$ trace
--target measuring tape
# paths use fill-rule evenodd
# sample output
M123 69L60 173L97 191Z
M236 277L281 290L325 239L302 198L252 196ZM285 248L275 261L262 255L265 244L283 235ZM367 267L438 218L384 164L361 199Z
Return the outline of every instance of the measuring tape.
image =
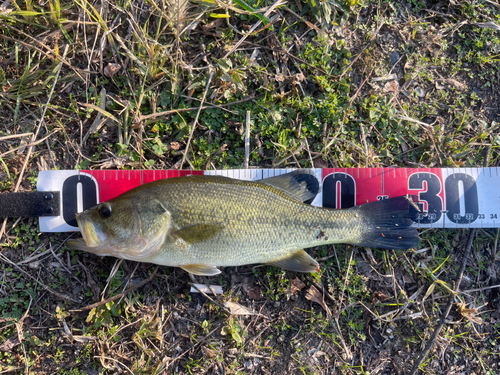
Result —
M486 168L364 168L304 169L304 173L314 174L321 183L321 190L313 200L312 205L339 209L374 201L410 194L419 196L418 209L410 206L411 213L417 220L414 226L422 228L500 228L500 167ZM293 171L290 169L246 169L241 170L190 171L178 170L119 170L43 171L38 174L37 192L27 193L22 197L13 193L0 194L0 217L13 216L39 216L40 232L65 232L79 230L74 215L101 202L109 200L137 186L162 179L193 175L216 175L245 180L257 180ZM28 198L29 194L37 194L34 199ZM28 209L22 208L21 200Z

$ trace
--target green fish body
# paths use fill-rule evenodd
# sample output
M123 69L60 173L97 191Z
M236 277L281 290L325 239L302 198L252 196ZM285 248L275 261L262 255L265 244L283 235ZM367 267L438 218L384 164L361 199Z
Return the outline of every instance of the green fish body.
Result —
M391 248L408 248L418 245L418 232L410 227L412 220L408 218L408 198L400 197L341 210L321 208L302 203L315 195L311 190L317 189L317 180L311 175L291 173L261 181L245 181L216 176L192 176L161 180L138 187L76 216L83 238L69 243L71 247L99 254L162 265L180 267L197 275L214 275L220 272L217 267L261 263L270 264L301 272L312 272L318 269L318 263L302 249L315 246L338 243Z

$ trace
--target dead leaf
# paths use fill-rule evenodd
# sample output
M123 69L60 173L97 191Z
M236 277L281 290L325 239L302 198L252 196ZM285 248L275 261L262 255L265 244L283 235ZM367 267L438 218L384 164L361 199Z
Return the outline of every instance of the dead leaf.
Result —
M73 335L72 338L76 341L82 343L86 343L92 341L94 341L98 338L95 336L87 336L77 335Z
M64 332L67 336L72 337L73 335L64 319L62 320L64 331Z
M321 292L316 289L314 285L310 287L310 288L307 292L305 298L313 302L317 303L326 311L328 315L332 315L330 310L324 301L323 297Z
M481 313L476 309L470 309L465 307L467 306L463 303L459 303L461 304L458 304L458 309L461 315L470 321L478 324L482 324L483 323L483 319L479 316L476 315Z
M460 91L462 91L462 92L466 90L466 85L454 79L450 78L449 79L445 79L444 82L446 82L448 84L453 86Z
M292 281L290 287L288 287L286 291L287 299L290 299L291 296L294 296L298 294L305 286L305 285L300 279L296 278Z
M17 335L14 336L10 338L2 344L0 346L0 352L9 352L16 346L20 344L19 340Z
M314 167L317 168L328 168L328 163L324 160L320 158L316 159L314 159Z
M438 90L442 90L446 87L442 85L437 81L436 80L435 85L436 89Z
M391 81L390 81L385 84L383 90L385 92L395 92L399 91L399 85L397 81L395 80Z
M261 293L260 287L256 286L258 285L250 284L242 284L242 287L246 294L251 298L255 300L256 300L260 299Z
M181 144L178 142L171 142L170 145L171 149L176 151L180 149L181 148Z
M389 81L397 79L397 75L396 74L392 74L387 76L381 77L376 77L372 79L372 82L380 82Z
M222 25L223 20L221 19L216 19L216 20L209 23L205 25L201 25L201 29L204 31L209 31L214 28L219 27Z
M215 356L215 352L212 350L208 348L204 347L202 347L202 349L204 353L207 358L214 358Z
M379 291L377 291L373 294L372 303L375 303L376 300L383 302L389 298L388 296L383 293Z
M237 303L232 302L228 301L230 302L225 302L225 307L229 309L231 314L236 315L257 315L255 312Z
M292 282L291 284L290 291L292 295L296 295L299 292L306 286L299 278L295 278Z
M275 78L276 80L276 81L280 82L284 82L285 80L285 78L283 74L276 74Z
M105 76L111 78L121 69L121 65L119 64L114 63L110 63L104 68L103 72Z
M299 74L295 74L293 82L295 84L297 84L301 82L305 81L306 78L303 73L297 73Z

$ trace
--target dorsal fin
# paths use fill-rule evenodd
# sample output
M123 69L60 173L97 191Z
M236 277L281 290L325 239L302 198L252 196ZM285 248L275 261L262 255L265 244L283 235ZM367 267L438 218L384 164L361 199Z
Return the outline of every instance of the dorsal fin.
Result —
M296 171L260 180L258 181L280 189L284 191L294 198L302 202L305 202L313 199L320 192L318 179L314 175L297 170Z

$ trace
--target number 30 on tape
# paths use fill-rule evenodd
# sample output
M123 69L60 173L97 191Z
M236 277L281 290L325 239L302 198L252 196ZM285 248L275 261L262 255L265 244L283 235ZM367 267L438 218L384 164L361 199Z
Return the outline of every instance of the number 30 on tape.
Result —
M417 221L414 226L421 227L446 228L500 228L500 168L494 168L421 168L417 169L399 168L347 168L325 169L303 169L304 173L314 174L321 183L322 189L313 201L313 205L339 209L374 201L409 194L416 194L419 198L419 211L412 207ZM40 231L45 232L61 232L78 230L75 218L75 214L102 202L113 198L137 186L160 179L194 175L218 175L247 180L257 180L289 172L292 169L251 169L245 170L191 171L158 170L68 171L44 171L39 173L37 191L60 191L61 214L57 216L40 218Z

